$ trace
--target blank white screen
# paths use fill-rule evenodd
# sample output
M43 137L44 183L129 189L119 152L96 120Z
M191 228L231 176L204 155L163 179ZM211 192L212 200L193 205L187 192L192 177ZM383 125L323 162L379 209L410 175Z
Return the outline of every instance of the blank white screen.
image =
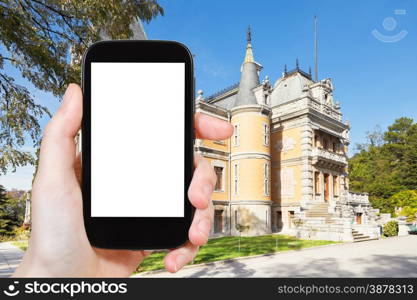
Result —
M184 217L184 117L185 63L103 63L91 63L91 217Z

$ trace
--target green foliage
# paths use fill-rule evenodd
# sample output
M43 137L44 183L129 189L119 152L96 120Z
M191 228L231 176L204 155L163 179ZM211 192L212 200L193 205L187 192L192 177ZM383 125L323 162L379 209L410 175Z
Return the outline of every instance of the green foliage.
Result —
M23 240L21 241L13 241L12 244L13 245L19 248L23 251L26 251L28 247L28 240Z
M417 124L411 118L399 118L388 128L386 132L381 132L379 128L372 133L368 133L368 142L357 147L359 151L349 160L349 170L350 190L369 193L371 202L374 207L379 209L384 213L393 213L396 206L402 206L395 202L399 199L391 199L397 193L408 190L417 191Z
M417 211L417 207L403 206L400 215L405 216L407 221L408 222L412 222L416 219Z
M396 221L390 221L385 224L383 228L383 235L387 237L397 236L398 234L398 222Z
M417 208L417 191L415 190L405 190L399 192L395 194L390 198L390 203L391 201L393 205L397 207L403 207L408 206L412 208Z
M114 39L126 39L132 36L132 31L129 25L139 18L147 22L158 15L163 14L163 10L155 0L44 0L6 0L0 2L0 163L0 174L4 174L9 170L15 170L16 167L35 163L35 158L30 152L22 150L26 137L30 138L36 148L39 144L41 131L38 121L42 116L50 114L44 106L37 104L33 96L26 87L17 84L13 76L3 71L5 64L10 64L19 70L22 76L30 82L38 89L52 93L56 96L61 96L70 82L80 83L81 57L87 47L104 36Z
M18 227L22 225L24 219L25 205L24 201L21 199L8 196L4 187L0 184L0 236L11 237L9 236L14 236Z

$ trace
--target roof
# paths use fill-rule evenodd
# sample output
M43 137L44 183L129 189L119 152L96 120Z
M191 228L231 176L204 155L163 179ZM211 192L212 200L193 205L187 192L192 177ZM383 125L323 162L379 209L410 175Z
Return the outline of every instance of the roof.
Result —
M310 75L299 69L296 69L288 73L284 74L284 76L277 80L275 84L274 83L274 88L271 94L271 107L277 106L285 103L299 98L308 94L308 91L306 90L314 81L312 80Z

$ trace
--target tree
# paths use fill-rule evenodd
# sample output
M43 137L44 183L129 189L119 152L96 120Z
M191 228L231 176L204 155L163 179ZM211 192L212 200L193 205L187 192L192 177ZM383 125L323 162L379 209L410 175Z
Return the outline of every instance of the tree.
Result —
M17 198L8 196L6 191L4 187L0 184L0 235L6 236L10 236L14 234L15 228L21 226L24 218L24 213L25 209L24 205L24 201L22 201L22 198Z
M394 212L395 207L411 206L409 204L399 203L399 198L404 198L406 193L411 194L417 190L417 124L411 118L398 118L384 133L378 132L368 134L368 142L359 146L359 152L354 155L349 161L349 172L350 186L352 190L368 192L370 196L370 201L375 208L379 208L383 212Z
M100 35L105 35L113 39L126 39L132 36L130 25L139 18L147 22L158 15L163 15L163 9L155 0L1 0L0 2L0 69L0 174L4 174L9 170L15 170L16 167L35 163L35 158L30 152L21 150L28 136L36 148L39 144L41 131L38 121L43 115L49 115L47 108L37 103L26 87L17 84L14 77L4 72L5 64L10 64L19 70L22 76L32 83L38 89L49 92L58 97L62 96L67 85L72 82L80 83L81 57L87 47L94 42L100 40Z

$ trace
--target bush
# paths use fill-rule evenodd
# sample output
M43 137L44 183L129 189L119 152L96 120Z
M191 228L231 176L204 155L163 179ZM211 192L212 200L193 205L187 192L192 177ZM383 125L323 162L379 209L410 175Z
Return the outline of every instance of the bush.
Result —
M390 221L385 224L383 228L383 232L384 236L388 237L397 236L398 234L398 222L396 221Z
M406 206L402 208L400 215L408 217L407 218L407 222L413 222L415 219L417 212L417 208L413 208L409 206Z

